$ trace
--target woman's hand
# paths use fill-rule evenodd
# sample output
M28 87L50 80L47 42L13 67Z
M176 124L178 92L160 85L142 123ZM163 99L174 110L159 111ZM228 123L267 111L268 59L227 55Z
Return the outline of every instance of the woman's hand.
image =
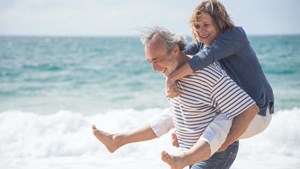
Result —
M167 77L166 80L166 94L168 98L173 98L178 96L179 94L179 90L176 84L176 81L172 80L172 79Z

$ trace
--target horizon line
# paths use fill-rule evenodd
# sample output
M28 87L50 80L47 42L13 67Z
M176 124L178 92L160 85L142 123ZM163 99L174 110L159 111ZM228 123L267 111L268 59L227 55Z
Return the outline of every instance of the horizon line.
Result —
M57 34L0 34L0 37L65 37L63 38L71 37L69 38L75 37L73 38L80 37L86 37L90 38L97 37L139 37L139 35L137 34L114 34L116 35L110 34L105 34L107 35L102 34L96 35L97 34L91 35L83 35L78 34L78 35ZM246 36L300 36L300 33L271 33L269 34L249 34ZM184 36L189 37L191 37L191 35L188 35L184 34Z

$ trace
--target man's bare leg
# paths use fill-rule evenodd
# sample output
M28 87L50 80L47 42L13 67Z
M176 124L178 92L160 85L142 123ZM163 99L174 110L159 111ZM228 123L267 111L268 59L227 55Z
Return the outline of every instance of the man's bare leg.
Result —
M168 164L171 168L172 169L182 169L186 166L191 165L197 162L205 160L209 158L211 152L209 144L206 141L202 140L198 140L198 141L192 148L181 155L171 155L169 154L165 151L162 152L161 155L162 160Z
M155 138L157 138L154 132L150 126L148 125L143 126L140 128L139 128L126 132L117 133L113 134L102 131L97 129L95 125L92 126L93 133L98 140L105 145L108 151L112 153L116 151L116 150L124 145L131 143L145 141L151 140Z

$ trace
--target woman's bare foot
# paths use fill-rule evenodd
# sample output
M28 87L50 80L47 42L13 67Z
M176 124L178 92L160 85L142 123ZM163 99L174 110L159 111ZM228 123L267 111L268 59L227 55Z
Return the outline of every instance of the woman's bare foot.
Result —
M183 163L183 158L179 156L170 155L165 151L164 150L161 154L161 159L169 165L171 169L182 169L186 166Z
M107 133L103 131L97 129L95 125L92 125L93 134L94 134L97 139L105 145L108 151L112 153L116 151L120 146L116 143L118 142L116 138L117 136L114 134Z

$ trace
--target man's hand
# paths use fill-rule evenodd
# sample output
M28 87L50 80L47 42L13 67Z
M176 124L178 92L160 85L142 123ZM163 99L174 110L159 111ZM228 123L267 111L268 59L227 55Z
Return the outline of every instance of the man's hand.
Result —
M173 98L178 96L179 94L179 90L177 86L175 81L169 78L167 78L166 81L166 94L168 98Z
M179 145L177 137L175 132L173 132L172 135L172 145L176 147L179 147Z

